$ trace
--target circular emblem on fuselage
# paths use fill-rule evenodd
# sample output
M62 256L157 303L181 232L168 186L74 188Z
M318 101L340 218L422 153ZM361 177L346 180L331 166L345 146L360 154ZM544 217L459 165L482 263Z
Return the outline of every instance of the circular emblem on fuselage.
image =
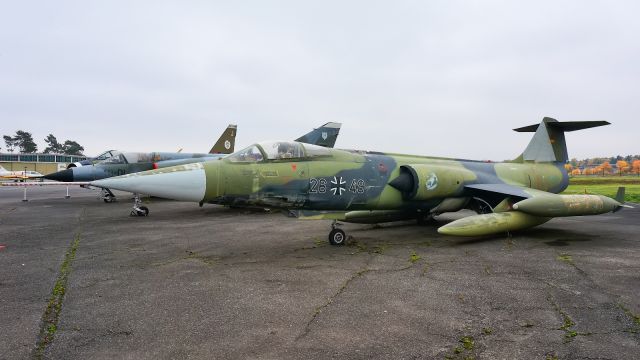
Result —
M229 140L226 140L224 144L225 149L229 150L231 146L231 144Z
M434 173L430 173L426 182L426 189L429 190L434 190L438 185L438 179L436 174Z

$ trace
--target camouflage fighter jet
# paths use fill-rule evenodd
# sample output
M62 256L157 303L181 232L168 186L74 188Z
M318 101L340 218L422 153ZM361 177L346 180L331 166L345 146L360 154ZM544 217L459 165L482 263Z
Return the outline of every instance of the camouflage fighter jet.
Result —
M264 142L247 147L219 161L183 165L92 182L96 185L177 200L240 206L260 206L305 212L318 218L335 219L328 239L332 245L342 245L347 237L335 220L351 222L380 222L411 218L427 218L446 212L454 212L465 208L475 210L478 214L457 220L439 228L438 233L462 236L477 236L526 229L546 222L554 217L599 214L618 210L624 206L620 197L616 200L597 195L557 195L568 186L568 176L564 166L567 156L564 133L609 124L605 121L564 122L545 117L540 124L519 128L514 131L536 133L521 156L512 161L498 163L394 154L329 149L297 142Z

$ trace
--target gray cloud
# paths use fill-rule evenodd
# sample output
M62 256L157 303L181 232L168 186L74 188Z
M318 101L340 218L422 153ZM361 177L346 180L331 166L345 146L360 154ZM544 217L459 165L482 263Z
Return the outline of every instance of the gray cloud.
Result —
M293 138L326 121L344 122L338 145L342 147L455 157L499 160L517 156L529 140L529 135L512 133L512 128L539 122L544 115L564 120L610 120L613 126L568 135L570 157L640 153L636 144L640 53L639 26L635 18L640 6L630 0L611 3L584 1L527 3L500 1L317 2L312 4L290 1L220 3L205 1L160 2L156 1L60 2L9 2L0 9L0 132L5 135L18 129L31 130L40 143L49 132L61 139L74 139L84 145L89 155L106 149L207 151L227 123L239 124L238 146L265 139Z

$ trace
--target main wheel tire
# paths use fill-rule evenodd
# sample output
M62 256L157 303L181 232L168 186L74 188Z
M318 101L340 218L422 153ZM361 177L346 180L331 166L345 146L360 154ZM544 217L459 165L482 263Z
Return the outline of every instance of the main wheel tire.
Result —
M140 206L139 210L140 208L139 216L148 216L149 212L149 209L145 206Z
M331 231L329 235L329 241L331 245L337 246L344 245L346 241L346 235L344 231L336 228Z

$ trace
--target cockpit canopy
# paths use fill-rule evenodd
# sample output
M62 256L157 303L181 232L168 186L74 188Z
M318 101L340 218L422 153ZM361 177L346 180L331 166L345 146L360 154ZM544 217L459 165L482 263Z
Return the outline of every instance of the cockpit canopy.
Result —
M127 153L115 152L114 155L104 160L99 162L98 164L124 164L137 163L147 159L144 159L146 154L142 153Z
M232 162L260 162L266 160L292 160L332 155L329 149L319 146L290 141L269 141L252 145L234 153L225 158Z
M95 157L93 160L98 161L106 160L107 159L113 156L120 154L120 151L114 150L108 150L104 152Z

